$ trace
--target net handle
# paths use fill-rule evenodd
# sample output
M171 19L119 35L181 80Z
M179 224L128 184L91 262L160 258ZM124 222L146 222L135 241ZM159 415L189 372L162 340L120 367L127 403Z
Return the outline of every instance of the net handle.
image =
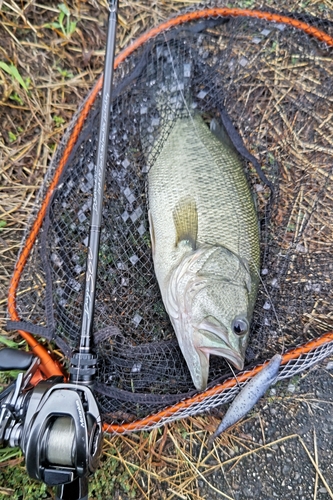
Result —
M278 14L256 10L233 8L210 8L179 15L165 22L145 33L138 38L126 48L115 58L114 70L137 49L153 38L169 29L193 21L213 17L249 17L288 25L300 30L333 47L333 38L326 33L302 21ZM8 293L8 310L11 321L20 321L16 306L16 295L21 276L42 224L53 193L57 186L68 159L82 129L89 112L102 88L103 80L103 75L101 75L94 86L79 116L67 143L57 169L51 182L36 218L23 248L16 263ZM32 335L20 329L18 332L26 341L32 350L41 360L41 370L46 377L57 375L64 375L57 362L52 357L46 348L40 344ZM329 332L311 343L311 350L333 340L333 334ZM108 432L124 432L129 429L129 424L121 426L107 426ZM203 399L209 395L207 391L186 401L190 406L195 398ZM155 422L161 419L165 412L161 412L147 419ZM213 389L215 395L226 388L225 383ZM264 365L254 368L257 374ZM134 429L139 430L139 425L137 421ZM304 350L305 346L298 349ZM303 353L303 351L296 355L298 356ZM297 349L290 352L298 352ZM228 384L233 382L229 380ZM248 374L245 379L249 378ZM232 385L236 384L235 380Z

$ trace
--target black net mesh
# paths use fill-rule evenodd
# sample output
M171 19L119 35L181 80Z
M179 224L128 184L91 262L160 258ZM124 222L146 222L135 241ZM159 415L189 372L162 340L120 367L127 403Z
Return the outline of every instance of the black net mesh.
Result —
M223 105L249 151L257 158L265 174L276 188L273 200L270 190L260 179L253 165L243 163L256 200L261 231L261 281L252 323L246 367L262 362L276 353L301 344L331 329L333 325L331 307L333 291L332 276L333 225L331 214L333 203L333 133L332 120L333 72L332 51L323 43L290 26L251 18L220 17L188 23L159 35L134 52L116 71L112 109L97 287L94 346L98 354L97 395L106 421L129 421L150 414L195 392L192 381L162 302L153 267L147 212L146 188L149 152L154 151L149 162L153 162L165 138L160 136L163 125L180 115L189 112L188 105L200 112L207 122L220 116L219 111ZM92 108L51 201L42 229L21 278L17 300L18 313L22 320L44 327L44 337L53 338L68 356L78 345L100 106L98 98ZM211 357L209 385L213 385L232 373L222 358ZM333 35L330 20L322 20L318 17L297 15L304 20Z

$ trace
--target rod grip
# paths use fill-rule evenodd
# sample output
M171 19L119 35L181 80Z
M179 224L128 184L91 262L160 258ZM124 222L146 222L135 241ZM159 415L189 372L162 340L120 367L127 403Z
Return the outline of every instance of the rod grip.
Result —
M56 491L55 500L88 500L88 479L85 475L84 477L77 477L73 482L65 484L58 486Z

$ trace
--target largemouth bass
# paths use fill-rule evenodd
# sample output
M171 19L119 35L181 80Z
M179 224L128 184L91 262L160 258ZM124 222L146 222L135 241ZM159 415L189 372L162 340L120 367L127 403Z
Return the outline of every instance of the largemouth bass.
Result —
M149 218L154 266L163 301L176 334L180 348L188 366L195 387L200 391L207 387L210 355L223 356L239 370L243 369L246 346L248 342L250 323L257 294L260 256L258 223L252 196L244 173L242 164L225 131L214 122L213 133L198 114L177 119L148 174L148 190Z

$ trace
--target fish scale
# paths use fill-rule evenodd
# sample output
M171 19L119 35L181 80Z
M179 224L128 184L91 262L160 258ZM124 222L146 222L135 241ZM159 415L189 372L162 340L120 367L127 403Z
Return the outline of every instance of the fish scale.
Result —
M198 113L189 117L177 119L148 174L148 192L150 227L155 271L165 306L175 330L178 340L194 381L200 371L205 372L207 363L202 358L202 352L209 360L209 354L225 355L227 344L233 352L229 358L236 365L241 365L239 359L245 356L245 341L233 338L230 325L238 313L249 322L251 318L257 292L260 253L258 223L253 200L240 159L224 132L221 137L211 131ZM198 285L200 292L191 299L181 297L188 288L186 279L199 282L204 275L208 286ZM193 278L190 264L194 257L201 267ZM198 332L198 326L203 320L213 331ZM194 382L197 388L204 388L207 373L200 381ZM204 317L212 317L217 327L206 321ZM210 252L211 247L216 248L217 252ZM235 291L230 284L240 288Z

